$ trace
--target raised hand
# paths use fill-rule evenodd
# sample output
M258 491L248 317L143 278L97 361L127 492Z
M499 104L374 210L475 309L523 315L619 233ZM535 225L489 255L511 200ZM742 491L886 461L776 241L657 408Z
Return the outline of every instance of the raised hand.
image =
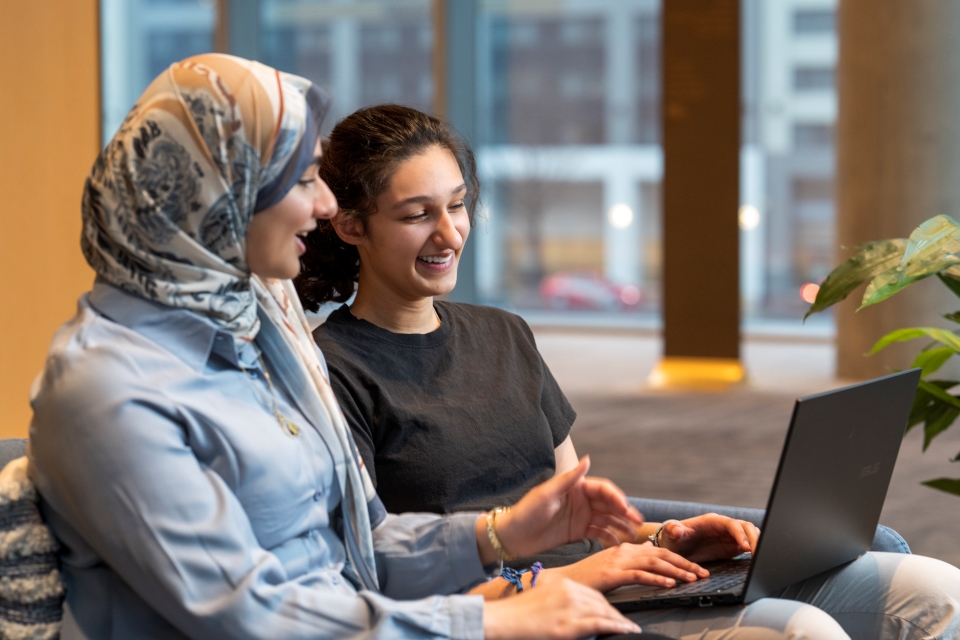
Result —
M640 633L640 628L613 608L598 591L566 579L561 579L550 584L538 585L513 597L485 603L483 616L484 638L488 640L538 639L563 640L572 640L597 634L620 633Z
M694 562L702 562L730 558L745 552L754 552L761 530L749 522L711 513L680 521L668 522L661 532L659 540L661 546L677 553Z
M642 516L628 502L623 492L611 482L605 479L585 477L590 465L588 457L584 457L574 469L553 478L533 489L514 506L511 511L500 515L496 522L496 529L503 546L511 553L518 556L528 556L586 537L622 541L634 541L636 526L643 523Z

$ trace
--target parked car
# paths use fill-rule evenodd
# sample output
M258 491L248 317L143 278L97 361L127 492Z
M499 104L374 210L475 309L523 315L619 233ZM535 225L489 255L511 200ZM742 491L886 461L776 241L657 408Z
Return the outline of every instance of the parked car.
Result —
M623 285L615 284L598 275L581 273L558 273L543 279L540 288L541 299L550 307L557 309L628 310L637 309L643 297L639 287L631 284Z

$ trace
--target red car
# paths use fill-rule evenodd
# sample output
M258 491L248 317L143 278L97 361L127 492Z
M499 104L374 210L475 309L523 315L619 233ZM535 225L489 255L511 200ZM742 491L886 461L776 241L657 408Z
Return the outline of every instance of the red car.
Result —
M620 310L626 311L635 309L639 306L642 296L641 290L635 285L620 285L612 283L600 276L580 273L559 273L543 279L540 288L541 297L550 308L561 309Z

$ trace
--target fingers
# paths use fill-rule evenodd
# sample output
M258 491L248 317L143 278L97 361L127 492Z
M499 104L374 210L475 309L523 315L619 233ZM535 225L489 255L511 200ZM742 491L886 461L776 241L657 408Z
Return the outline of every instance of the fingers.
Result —
M699 578L704 578L710 575L708 571L694 562L665 548L657 548L648 543L641 545L622 545L621 551L624 555L630 554L644 558L647 564L641 567L648 571L689 582ZM634 559L634 565L639 563Z
M639 511L628 502L625 494L620 488L607 479L591 477L586 477L583 483L583 492L590 502L590 506L593 511L620 515L635 525L643 524L644 520Z
M754 524L749 522L741 521L746 531L749 544L749 550L751 553L755 553L760 534L760 529Z
M726 523L726 529L731 537L740 547L743 552L752 552L755 547L756 537L751 540L751 529L759 531L753 524L745 521L730 519Z
M570 594L574 599L576 610L575 614L578 618L576 622L577 632L574 636L578 638L593 633L599 634L608 633L640 633L640 627L625 617L607 602L600 592L591 588L575 583L567 581Z
M624 517L603 513L593 513L591 517L590 527L606 531L611 537L617 540L608 545L606 538L600 538L605 547L614 546L626 542L637 542L637 531L635 525Z
M681 522L669 523L664 527L661 542L666 543L668 547L691 559L700 561L727 558L746 552L754 552L761 531L750 522L710 513L685 520Z
M614 609L598 591L566 579L562 579L557 582L531 589L514 597L485 604L484 617L484 637L490 640L514 638L551 638L572 640L600 633L639 633L640 628Z
M654 547L648 543L640 545L626 544L608 549L563 569L567 576L602 591L607 591L624 585L639 584L663 587L673 587L678 582L691 582L709 575L706 570L694 563L666 549Z
M614 533L606 529L591 526L587 528L586 537L599 540L604 548L611 548L620 545L623 541Z
M540 485L539 489L553 496L561 496L569 492L575 485L583 480L590 467L590 460L588 454L581 459L576 467L547 481Z

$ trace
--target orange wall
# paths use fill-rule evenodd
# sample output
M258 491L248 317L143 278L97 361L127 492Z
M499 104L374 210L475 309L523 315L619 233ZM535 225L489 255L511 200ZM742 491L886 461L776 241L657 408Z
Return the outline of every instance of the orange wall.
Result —
M93 277L79 250L80 206L83 184L99 149L100 124L97 0L57 0L23 1L3 0L0 12L4 25L0 46L0 258L0 437L25 437L30 417L28 394L30 383L40 370L53 330L73 315L77 296L89 288Z

